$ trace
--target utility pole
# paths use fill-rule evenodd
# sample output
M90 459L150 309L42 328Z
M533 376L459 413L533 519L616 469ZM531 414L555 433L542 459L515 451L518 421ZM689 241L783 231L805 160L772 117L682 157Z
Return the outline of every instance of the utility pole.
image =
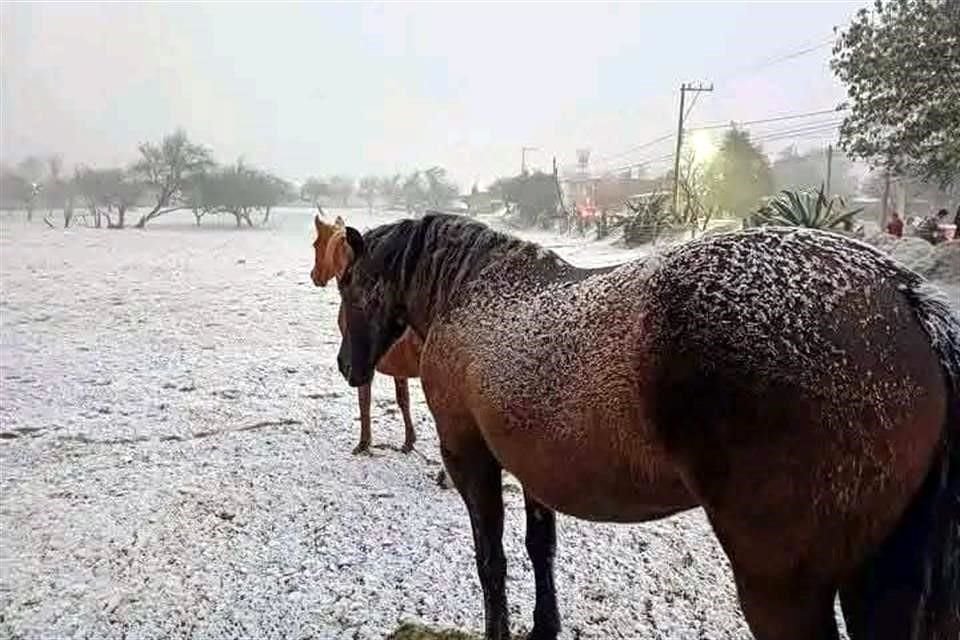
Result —
M699 82L695 85L688 83L682 83L680 89L680 98L677 139L674 167L673 194L672 198L674 214L679 211L679 179L680 157L682 145L684 119L685 95L687 92L696 93L713 91L713 84L708 87Z
M526 153L529 151L535 151L540 149L535 147L531 147L523 146L521 149L521 175L525 175L527 171L526 164Z
M885 228L889 211L889 203L891 180L891 174L889 165L885 168L884 181L884 187L881 208L881 229Z
M831 190L832 164L833 147L830 143L827 150L826 182L825 196L829 197Z

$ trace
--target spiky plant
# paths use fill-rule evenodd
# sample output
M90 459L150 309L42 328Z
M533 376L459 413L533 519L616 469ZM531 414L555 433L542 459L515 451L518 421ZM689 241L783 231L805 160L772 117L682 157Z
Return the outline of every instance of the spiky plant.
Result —
M762 225L793 226L827 230L849 227L854 217L861 212L862 208L847 210L843 197L837 196L829 198L825 195L823 185L817 190L783 190L765 203L753 217L755 222Z
M666 196L657 195L651 198L642 199L636 202L627 200L626 205L630 212L622 221L623 227L624 241L627 246L634 246L645 243L654 242L662 231L670 227L672 219L672 214L668 206Z

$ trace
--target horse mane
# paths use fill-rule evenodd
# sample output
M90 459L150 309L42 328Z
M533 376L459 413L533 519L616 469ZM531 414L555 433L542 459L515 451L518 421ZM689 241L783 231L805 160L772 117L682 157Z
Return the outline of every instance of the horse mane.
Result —
M493 229L485 224L462 216L432 212L419 219L405 219L374 228L364 234L363 270L384 281L384 285L393 287L400 298L415 296L427 305L429 313L448 309L454 295L486 269L496 269L500 274L515 268L528 269L534 279L554 279L576 269L552 252L535 244Z

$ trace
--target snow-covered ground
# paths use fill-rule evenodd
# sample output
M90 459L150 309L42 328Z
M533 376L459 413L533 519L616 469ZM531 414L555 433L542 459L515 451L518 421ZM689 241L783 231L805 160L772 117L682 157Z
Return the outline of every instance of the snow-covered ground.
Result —
M466 513L456 493L436 486L437 440L418 385L412 384L419 455L378 448L372 457L350 455L358 435L356 398L335 370L337 290L313 288L308 276L312 258L311 211L277 211L273 229L192 228L190 218L162 219L146 231L56 230L7 218L0 221L0 638L380 638L406 620L469 629L482 629L482 609ZM699 510L657 522L635 526L591 524L560 517L557 571L565 638L741 638L749 635L739 612L728 564ZM533 578L523 545L523 504L516 484L506 489L510 602L516 629L532 620ZM637 253L538 233L534 237L581 265L618 262ZM374 442L400 444L403 432L388 379L379 378L374 391ZM366 228L391 217L346 211L347 222Z

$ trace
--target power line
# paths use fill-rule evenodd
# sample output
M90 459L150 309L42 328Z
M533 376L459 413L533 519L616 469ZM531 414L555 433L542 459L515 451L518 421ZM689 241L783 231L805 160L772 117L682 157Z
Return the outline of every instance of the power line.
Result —
M616 173L635 168L641 168L660 162L672 159L674 155L671 151L671 153L658 157L639 161L612 168L604 169L600 175L611 173Z
M812 117L822 115L839 113L847 109L843 109L833 108L795 114L788 114L766 118L746 121L729 121L725 123L713 123L695 127L688 128L687 131L699 131L721 129L759 124Z
M756 136L751 136L751 141L762 141L776 139L798 135L823 132L836 131L841 123L837 122L823 123L796 128L776 131L767 132Z
M836 132L842 120L812 123L768 131L758 135L751 135L751 142L768 142L787 139L805 139L822 137L826 134ZM628 169L639 168L665 161L673 158L675 154L671 153L656 157L643 159L611 168L604 168L601 174L622 172Z
M824 40L818 41L814 45L804 46L799 49L774 56L774 57L749 65L733 71L725 76L721 76L721 81L729 80L776 65L777 64L803 56L823 48L833 43L834 39L832 36Z
M617 159L643 149L673 138L674 134L671 132L650 141L637 145L619 153L603 157L596 159L596 162L603 164L603 163L607 163L611 160Z
M830 44L835 40L832 35L825 39L815 41L811 44L804 44L798 49L776 55L771 58L767 58L720 76L720 82L725 81L772 66L776 64L812 53ZM601 163L620 158L636 151L670 138L674 134L668 133L661 137L614 154L598 158L594 161ZM667 94L657 94L658 97ZM694 129L686 129L691 131Z
M691 103L686 112L683 116L683 121L685 122L689 116L696 104L700 96L701 92L696 92Z
M837 137L837 130L833 128L831 129L824 129L799 133L788 134L771 137L760 140L757 142L773 142L787 140L787 141L802 140L823 140L836 141Z
M793 114L788 114L738 122L714 123L696 127L684 128L685 132L707 131L725 129L792 120L839 113L844 110L833 108ZM600 158L596 161L600 165L608 164L612 161L660 143L674 138L674 134L669 133L644 143L635 146L616 154ZM805 126L830 124L826 122L815 122ZM778 131L770 131L765 133L774 133Z

